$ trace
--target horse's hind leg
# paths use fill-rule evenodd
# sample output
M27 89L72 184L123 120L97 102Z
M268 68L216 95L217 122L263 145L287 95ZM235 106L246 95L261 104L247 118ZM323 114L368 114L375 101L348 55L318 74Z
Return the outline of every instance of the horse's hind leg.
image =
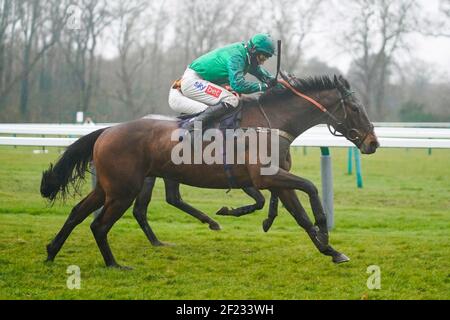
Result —
M263 209L265 203L265 199L262 193L257 189L253 187L246 187L241 189L248 195L256 201L256 203L252 205L243 206L235 209L231 209L231 210L227 207L223 207L215 214L220 215L234 216L239 217L248 214L252 213L257 210Z
M59 232L50 244L47 245L47 261L53 261L55 257L60 250L64 243L67 238L76 226L82 222L89 214L101 207L104 202L104 192L97 186L94 190L74 207L71 212L65 223Z
M219 224L208 216L195 208L191 206L182 200L179 190L179 183L168 179L164 179L165 185L166 196L166 200L168 203L185 212L201 221L203 223L208 223L210 230L219 230L221 229Z
M165 245L158 240L155 234L148 223L147 216L147 212L148 206L151 200L153 188L155 183L156 177L149 177L144 180L143 186L137 197L133 209L133 214L138 223L146 236L153 246L160 246Z
M118 265L113 255L107 240L107 235L114 224L125 212L131 205L135 197L135 195L131 197L113 198L107 198L103 209L99 216L92 222L91 227L95 239L105 262L106 266L128 269L127 267L122 267Z

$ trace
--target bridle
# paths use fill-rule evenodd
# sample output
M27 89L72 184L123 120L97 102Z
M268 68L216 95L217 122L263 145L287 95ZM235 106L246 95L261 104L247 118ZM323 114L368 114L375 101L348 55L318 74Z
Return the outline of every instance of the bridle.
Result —
M312 98L308 96L301 93L296 89L287 81L283 79L278 79L278 82L292 91L296 95L308 101L312 104L319 109L329 117L331 121L327 122L327 126L331 134L338 137L345 137L352 142L359 148L363 142L367 137L373 130L373 126L370 122L367 131L366 129L363 135L358 129L349 127L347 124L348 113L347 113L345 105L346 99L353 95L354 92L347 90L344 94L338 89L340 96L331 106L333 109L338 103L342 108L344 113L344 117L342 121L338 120L338 119L334 114L329 112L327 108Z
M369 123L367 130L366 129L363 135L358 129L349 127L347 124L347 120L348 114L345 106L345 102L348 97L353 96L354 92L347 90L344 94L338 89L340 97L336 102L332 104L332 109L339 103L342 108L344 113L344 117L342 121L339 121L336 116L331 113L327 113L334 123L335 124L330 124L330 122L327 122L327 126L331 134L338 137L345 137L352 142L359 148L360 146L370 133L373 131L374 127L372 123Z

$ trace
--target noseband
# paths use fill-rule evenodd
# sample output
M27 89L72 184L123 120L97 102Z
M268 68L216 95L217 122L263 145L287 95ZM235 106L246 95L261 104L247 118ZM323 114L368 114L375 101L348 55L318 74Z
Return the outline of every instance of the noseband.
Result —
M363 142L372 131L374 127L371 122L363 135L358 129L349 127L347 123L348 114L345 105L346 99L355 93L347 90L344 94L338 89L340 97L336 102L331 105L333 109L338 103L344 111L344 117L342 121L338 121L337 117L327 111L326 113L331 119L334 123L327 122L327 126L331 134L338 137L345 137L352 142L359 148Z

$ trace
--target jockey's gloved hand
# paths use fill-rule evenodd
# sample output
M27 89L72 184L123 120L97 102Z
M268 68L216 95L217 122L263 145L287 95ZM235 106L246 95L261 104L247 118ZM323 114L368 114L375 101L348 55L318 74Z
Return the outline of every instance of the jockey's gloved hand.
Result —
M261 91L270 91L281 92L286 89L282 84L277 82L274 86L270 86L266 83L261 83L262 87Z
M275 78L272 78L268 80L267 79L266 83L269 89L270 88L277 86L278 82L279 81Z

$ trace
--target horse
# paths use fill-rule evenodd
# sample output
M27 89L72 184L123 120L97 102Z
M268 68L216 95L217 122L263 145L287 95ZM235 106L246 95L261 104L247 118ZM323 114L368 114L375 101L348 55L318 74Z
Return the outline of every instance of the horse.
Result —
M94 189L73 208L62 228L47 246L47 261L53 261L72 230L91 213L103 205L103 209L91 224L91 230L107 267L126 268L118 264L110 248L107 236L112 227L130 206L141 190L146 177L160 177L188 185L205 188L229 189L229 177L221 164L175 164L172 159L172 150L180 143L172 139L174 131L179 130L180 122L154 119L139 119L95 131L79 139L67 148L55 165L50 164L49 169L43 172L41 183L41 195L52 201L60 194L64 196L71 185L75 187L84 176L90 161L94 162L97 173L97 183ZM268 131L276 130L280 138L277 152L285 160L292 141L308 129L319 124L326 124L332 134L343 136L354 144L364 154L373 154L379 146L373 126L364 107L351 90L349 82L341 76L325 76L301 79L282 72L280 81L284 89L275 88L262 95L258 101L250 102L242 108L241 128L254 128L269 127ZM280 200L299 226L304 229L319 252L326 256L330 256L335 264L350 261L346 255L336 250L330 245L325 214L316 187L311 181L288 172L283 161L275 174L269 175L262 174L263 165L260 161L256 163L231 164L235 188L253 187L258 190L268 190ZM308 195L315 222L311 221L296 194L297 189ZM245 158L249 156L246 149Z
M156 179L156 177L146 177L141 190L136 198L132 211L135 218L147 238L153 246L164 246L166 243L159 241L156 235L153 231L148 222L147 213L148 206L151 200L152 194ZM183 211L196 218L203 223L208 223L210 230L220 230L220 225L204 213L188 204L182 199L179 188L179 183L170 179L164 178L165 191L167 203ZM216 212L216 215L240 217L254 212L263 208L265 204L265 197L259 190L253 187L245 187L241 189L256 202L253 204L247 205L236 208L229 208L224 206ZM263 222L263 230L267 233L278 213L278 199L276 195L271 194L269 205L268 217ZM288 152L284 167L288 172L292 166L290 153Z
M152 194L155 183L156 177L147 177L144 181L143 186L136 198L132 211L135 218L147 238L153 246L163 246L166 244L159 240L148 223L147 214L147 209L152 197ZM203 223L208 223L210 230L221 230L220 225L206 214L195 208L184 201L181 196L179 189L179 183L170 179L164 178L165 191L167 203L183 211L196 218ZM238 217L252 213L263 208L265 203L265 199L262 193L253 187L245 187L241 189L256 202L253 204L230 209L225 206L218 210L215 214L225 216L234 216ZM272 200L269 209L269 217L263 221L263 229L266 233L272 224L273 220L277 215L276 202Z

